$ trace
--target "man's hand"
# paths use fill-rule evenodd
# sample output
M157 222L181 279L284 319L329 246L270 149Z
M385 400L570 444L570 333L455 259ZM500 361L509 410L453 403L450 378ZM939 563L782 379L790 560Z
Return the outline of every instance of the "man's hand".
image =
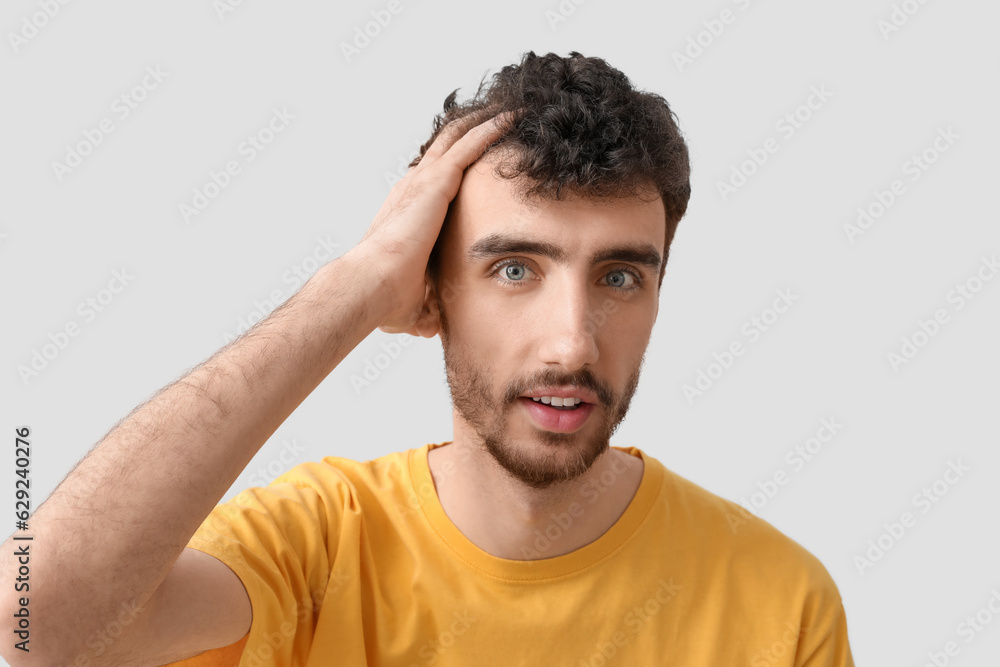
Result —
M466 168L476 161L490 144L503 134L510 119L510 111L477 125L470 117L458 119L445 126L416 166L410 169L402 180L396 183L365 236L351 252L363 254L376 264L383 277L384 294L389 301L377 327L384 332L421 335L418 325L426 293L425 274L430 254L441 230L450 203L457 194Z
M142 611L110 648L101 648L100 664L161 664L233 643L249 631L253 604L239 577L222 562L185 546L248 463L274 431L356 345L378 327L390 333L415 331L424 300L426 266L450 203L458 191L465 170L503 133L496 118L477 126L469 118L446 126L422 159L392 191L361 244L318 270L297 293L245 334L135 409L103 438L31 516L38 553L32 555L32 630L44 641L24 655L9 642L0 645L0 654L18 666L73 664L90 655L90 639L116 618L124 603ZM0 548L0 610L15 609L16 595L10 558L14 550L13 535ZM16 619L8 614L0 624L1 633L12 638Z
M0 655L16 667L63 665L161 665L232 644L248 633L253 619L252 599L239 576L222 561L187 546L191 538L268 438L355 346L375 330L385 311L379 271L368 255L348 253L319 268L302 288L252 329L149 399L111 429L32 514L31 619L32 642L30 653L16 649L13 640L20 620L12 615L23 593L15 589L17 544L13 535L0 545L0 636ZM93 643L125 610L136 613L110 645Z

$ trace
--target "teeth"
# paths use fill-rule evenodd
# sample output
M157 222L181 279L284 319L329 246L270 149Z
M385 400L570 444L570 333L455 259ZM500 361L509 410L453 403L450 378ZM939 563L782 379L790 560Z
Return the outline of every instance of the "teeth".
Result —
M559 407L578 405L583 400L577 397L571 398L567 398L543 396L544 397L532 397L533 401Z

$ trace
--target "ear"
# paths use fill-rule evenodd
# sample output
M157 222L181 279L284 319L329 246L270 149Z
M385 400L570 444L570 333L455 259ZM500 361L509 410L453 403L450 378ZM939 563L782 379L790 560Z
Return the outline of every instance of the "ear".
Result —
M435 286L433 285L429 275L425 275L425 294L420 314L416 322L408 333L427 338L432 338L440 332L440 314L438 306L438 298Z

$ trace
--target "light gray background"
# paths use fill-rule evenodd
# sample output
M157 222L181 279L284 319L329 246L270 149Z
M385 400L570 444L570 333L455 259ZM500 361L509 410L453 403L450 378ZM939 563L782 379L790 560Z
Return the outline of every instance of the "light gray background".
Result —
M1000 251L995 205L998 93L997 4L990 3L900 2L916 12L888 36L878 26L893 17L893 2L804 3L785 0L697 3L607 2L557 2L486 4L400 0L401 11L349 62L340 49L388 3L244 2L221 16L210 0L174 3L70 2L17 49L9 38L40 10L38 1L9 0L2 11L0 277L3 283L3 425L12 449L14 427L31 426L33 496L37 505L121 416L216 350L275 289L283 301L294 291L283 275L312 255L321 236L344 252L358 242L390 189L388 182L426 137L445 96L458 86L463 100L481 79L529 50L602 56L642 88L662 94L677 112L693 158L693 196L673 246L643 377L630 414L612 444L639 447L696 483L731 500L746 499L779 470L789 478L758 512L822 559L841 588L857 664L923 664L952 640L961 651L949 664L984 665L1000 656L1000 618L966 641L957 627L999 591L997 404L999 280L990 280L961 310L947 295ZM439 340L415 339L359 393L350 382L397 337L374 331L277 431L225 497L299 463L333 454L362 460L451 438L451 414ZM188 225L177 208L230 159L241 160L242 172ZM780 148L725 202L716 185L771 136ZM735 340L747 351L692 404L681 391ZM108 117L115 129L60 183L51 165ZM950 318L909 363L894 371L887 357L941 308ZM844 230L896 178L907 188L870 229L850 242ZM296 118L250 163L237 147L284 106ZM907 510L917 519L878 562L860 572L855 560ZM767 308L783 288L798 299L756 343L740 332L744 323ZM844 425L800 471L785 461L788 452L814 435L825 417ZM36 377L23 381L18 371L71 321L81 329ZM76 309L123 269L135 277L90 323ZM912 497L941 477L952 461L970 468L926 514ZM914 183L904 171L906 162L932 145L939 127L958 137ZM123 120L111 107L157 66L169 75ZM812 86L833 93L789 139L775 125L808 100ZM703 53L680 69L674 58L702 33ZM733 21L710 40L707 26L725 9ZM0 464L13 505L13 451Z

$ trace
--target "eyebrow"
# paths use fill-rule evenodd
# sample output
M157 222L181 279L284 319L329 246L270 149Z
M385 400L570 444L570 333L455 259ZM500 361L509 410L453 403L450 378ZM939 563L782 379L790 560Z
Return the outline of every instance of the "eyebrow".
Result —
M563 248L551 243L500 233L492 233L476 241L467 251L466 255L469 260L493 259L504 255L515 254L528 254L546 257L558 263L567 263L567 254ZM607 261L617 261L628 262L643 266L652 271L659 271L662 257L653 245L640 243L632 244L625 243L601 249L591 257L591 265Z

